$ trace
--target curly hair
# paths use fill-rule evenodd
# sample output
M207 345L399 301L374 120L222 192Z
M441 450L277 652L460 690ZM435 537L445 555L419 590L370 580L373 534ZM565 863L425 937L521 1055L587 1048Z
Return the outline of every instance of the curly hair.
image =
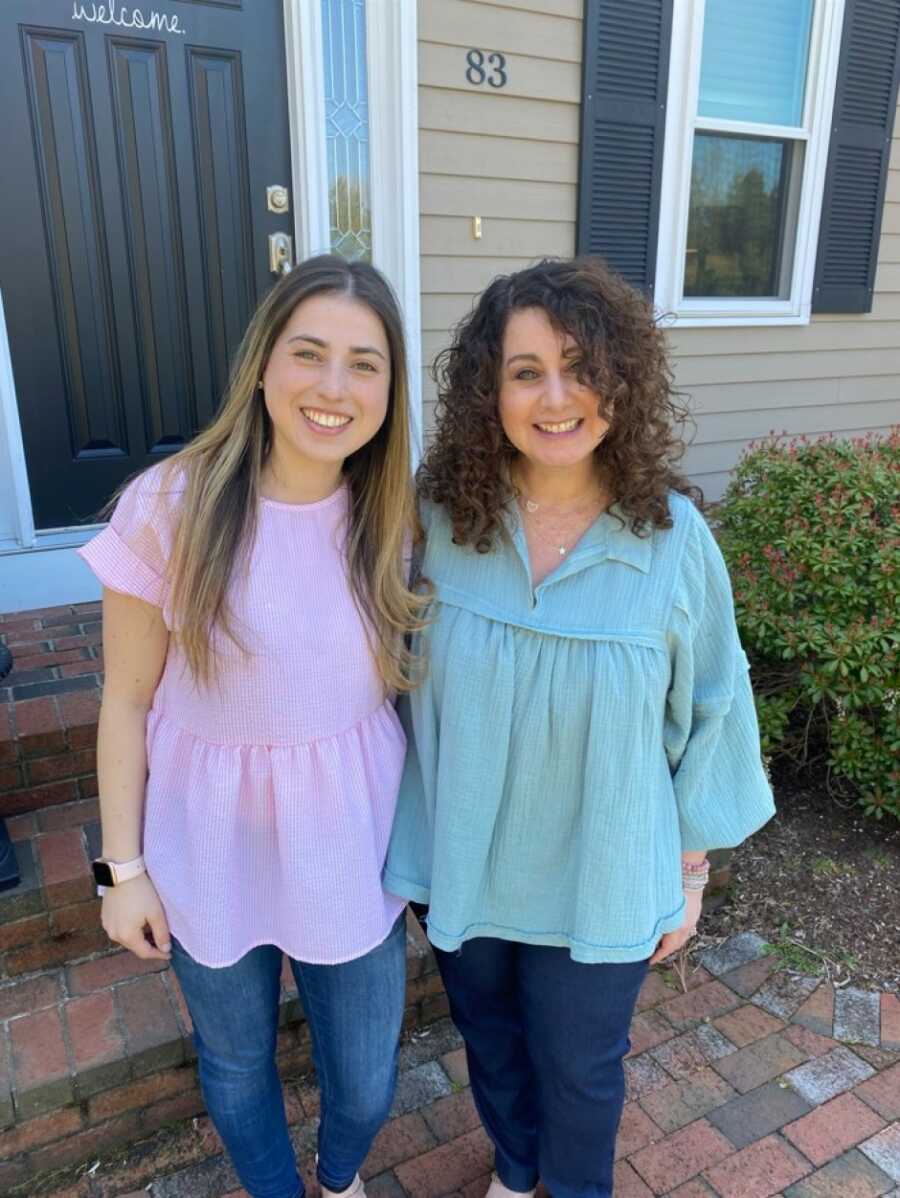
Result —
M598 394L601 414L611 426L594 453L605 481L633 532L642 536L671 525L667 496L672 489L702 504L702 493L676 469L685 447L680 429L690 417L673 386L664 333L655 320L650 302L599 258L584 256L569 260L545 259L526 269L492 280L469 315L454 328L452 344L438 355L432 372L438 387L435 437L419 469L419 493L448 510L456 544L471 544L480 552L489 552L500 531L502 509L515 495L507 468L517 452L503 430L498 408L504 330L511 313L528 308L542 309L555 329L574 338L580 355L578 379Z

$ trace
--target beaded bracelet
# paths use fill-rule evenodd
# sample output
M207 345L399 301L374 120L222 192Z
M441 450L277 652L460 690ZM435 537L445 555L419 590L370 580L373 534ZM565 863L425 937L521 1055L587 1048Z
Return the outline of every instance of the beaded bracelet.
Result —
M704 889L708 881L710 869L709 861L705 859L702 863L682 863L682 877L683 889L687 891L698 891Z

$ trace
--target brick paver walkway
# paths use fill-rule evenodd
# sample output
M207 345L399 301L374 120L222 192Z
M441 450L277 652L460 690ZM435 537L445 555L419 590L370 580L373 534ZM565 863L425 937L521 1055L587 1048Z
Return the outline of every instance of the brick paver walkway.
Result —
M827 982L777 971L760 938L748 932L704 953L684 993L670 970L653 970L644 986L632 1028L633 1049L626 1063L627 1101L617 1147L616 1198L874 1198L900 1195L900 1001L896 995L832 989ZM393 1117L379 1135L364 1169L370 1198L481 1198L488 1184L492 1153L472 1105L459 1038L447 1020L415 1035L404 1047ZM243 1197L206 1118L153 1139L60 1186L32 1186L28 1192L71 1198L228 1198ZM317 1121L317 1093L303 1081L287 1084L288 1117L311 1195L317 1191L311 1173Z

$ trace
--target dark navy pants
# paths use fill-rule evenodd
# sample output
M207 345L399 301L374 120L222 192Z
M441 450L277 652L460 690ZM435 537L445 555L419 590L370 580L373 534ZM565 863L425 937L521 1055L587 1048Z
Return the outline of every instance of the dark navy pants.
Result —
M624 1101L623 1059L630 1046L629 1027L636 1000L648 962L583 964L572 961L568 949L528 945L488 937L466 941L457 953L435 950L454 1021L464 1038L473 1095L482 1121L496 1148L496 1169L501 1181L513 1191L529 1191L540 1177L553 1198L612 1198L615 1141Z

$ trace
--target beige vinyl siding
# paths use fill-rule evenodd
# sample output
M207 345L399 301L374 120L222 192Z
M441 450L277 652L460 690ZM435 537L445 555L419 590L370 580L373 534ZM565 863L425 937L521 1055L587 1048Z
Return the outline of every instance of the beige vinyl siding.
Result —
M419 86L422 308L425 420L430 427L435 390L427 369L475 298L497 274L515 270L544 255L570 255L575 250L582 31L582 0L419 0ZM897 127L892 152L873 307L871 314L815 316L809 326L681 329L669 332L678 385L689 401L696 425L684 465L711 499L719 497L747 442L770 433L854 435L900 423L900 131ZM466 83L466 52L473 47L506 55L509 84L500 90ZM472 237L473 216L482 217L482 239Z
M451 327L469 311L473 300L496 275L516 270L545 255L571 256L575 248L581 70L582 0L419 0L420 228L425 425L431 424L435 389L429 371L434 355L447 345ZM500 89L466 82L466 53L472 48L505 55L508 84ZM472 237L472 217L482 217L482 238Z

